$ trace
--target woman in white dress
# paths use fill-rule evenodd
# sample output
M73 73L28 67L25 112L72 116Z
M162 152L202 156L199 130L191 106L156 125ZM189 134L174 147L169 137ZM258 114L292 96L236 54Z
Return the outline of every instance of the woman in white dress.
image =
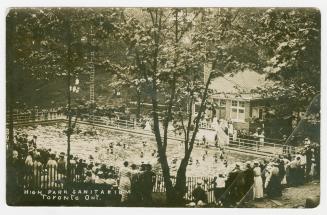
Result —
M259 163L260 162L256 161L254 163L254 170L253 168L254 176L254 181L253 194L253 198L255 199L259 199L263 198L263 183L261 175L261 168L259 167Z
M146 121L144 130L147 131L152 131L152 126L151 128L150 120Z
M282 159L284 163L285 174L281 182L282 185L285 186L287 185L287 178L288 172L287 167L290 162L288 159L284 158Z
M132 169L128 168L128 163L126 160L124 163L124 167L121 168L119 173L120 177L119 184L119 189L122 196L121 201L122 202L126 202L130 193L131 189L131 170Z

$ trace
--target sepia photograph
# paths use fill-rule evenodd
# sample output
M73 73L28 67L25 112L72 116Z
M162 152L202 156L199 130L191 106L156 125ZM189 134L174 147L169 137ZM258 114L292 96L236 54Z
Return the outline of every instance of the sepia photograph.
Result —
M315 208L320 204L320 127L321 81L321 14L318 8L282 7L169 7L23 7L8 9L5 20L6 131L4 148L6 152L6 201L8 206L56 206L198 208Z

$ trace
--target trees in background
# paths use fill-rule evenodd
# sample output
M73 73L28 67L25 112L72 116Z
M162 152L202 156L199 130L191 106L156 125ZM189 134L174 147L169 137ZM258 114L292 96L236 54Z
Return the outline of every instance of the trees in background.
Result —
M250 32L249 36L255 42L257 50L261 52L265 59L262 65L263 70L268 80L273 81L274 84L257 90L264 97L270 97L276 100L272 104L273 113L270 118L281 120L290 114L293 119L293 129L301 118L300 113L306 111L314 97L320 94L320 65L321 57L320 52L321 48L320 41L320 29L321 25L320 20L320 12L316 9L308 8L286 9L275 9L266 9L258 16L254 16L255 24L254 31ZM319 123L319 115L317 120Z
M119 80L129 84L130 82L141 83L150 93L149 97L152 105L152 113L153 127L155 136L166 189L167 202L171 204L180 204L186 191L186 171L196 138L199 127L200 120L204 117L206 109L211 106L208 100L209 95L213 92L209 87L212 80L227 73L233 73L248 67L252 68L254 64L253 59L243 59L237 58L237 47L247 44L242 35L243 26L242 19L247 15L242 10L226 8L220 9L157 9L126 9L121 11L120 22L115 23L115 34L118 41L123 41L126 48L126 55L130 59L128 64L119 64L109 62ZM169 157L166 153L168 142L168 133L171 123L184 134L184 156L178 169L176 179L176 184L172 185L169 164ZM191 107L197 102L200 107L196 117ZM164 104L164 110L159 110L159 104Z

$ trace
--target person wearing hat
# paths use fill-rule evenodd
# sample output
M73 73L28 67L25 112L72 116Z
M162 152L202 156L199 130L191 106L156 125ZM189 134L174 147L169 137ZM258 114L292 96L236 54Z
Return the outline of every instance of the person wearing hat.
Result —
M296 156L294 160L289 163L287 167L289 172L288 179L287 177L287 182L289 186L298 186L299 184L299 174L301 166L301 158L300 156Z
M254 166L253 173L254 177L253 192L253 199L262 199L263 197L263 183L261 173L261 169L258 161L254 161Z
M140 181L140 173L141 173L137 168L136 164L133 164L129 167L131 167L131 191L130 200L131 204L136 205L141 202L142 198L141 192Z
M305 153L304 151L306 163L305 164L305 179L307 182L310 181L311 177L310 176L311 169L313 162L311 161L315 160L313 158L314 151L313 147L309 144L306 144L305 147ZM305 143L309 141L309 140L307 137L305 140Z
M279 173L279 177L281 181L281 188L282 190L285 186L285 184L283 180L285 178L286 172L285 166L284 164L284 160L282 159L278 159L278 163L277 161L278 165Z
M236 162L235 167L233 171L240 171L241 165L241 163L240 162Z
M265 186L267 190L267 193L268 197L272 198L279 197L282 195L281 190L281 179L279 176L279 167L278 169L279 164L275 162L272 162L272 165L269 176L266 179Z
M41 157L39 153L37 153L34 158L33 167L33 185L36 187L42 185L40 184L41 182L41 174L42 168Z
M85 183L90 184L94 184L95 183L95 179L93 174L92 171L88 170L85 175L86 176L84 182Z
M219 204L217 205L222 206L224 202L225 197L224 199L223 193L225 192L226 182L226 177L222 174L218 174L218 177L215 177L214 184L215 188L214 189L214 193L216 204Z
M37 142L36 144L37 138L36 134L35 136L34 134L33 137L31 141L32 142L32 146L35 148L37 148Z
M152 204L152 193L153 187L155 184L155 175L153 171L152 172L152 168L151 164L145 164L145 168L143 172L140 173L139 180L140 180L139 184L141 188L141 192L143 203L148 206Z
M247 181L245 177L245 171L241 170L241 167L243 167L243 163L239 162L237 162L233 171L234 171L237 173L235 185L234 189L235 193L235 199L237 202L245 195L248 190L246 190L246 185ZM253 183L253 180L249 179L250 182L247 183L252 183L250 186L252 186Z
M235 168L230 172L229 173L226 182L226 188L227 186L230 190L230 193L228 197L228 202L225 202L229 205L228 206L230 205L228 204L235 205L237 201L241 198L242 198L241 193L242 189L241 188L244 184L242 186L241 182L242 183L243 176L241 175L242 173L240 169L240 164L238 161L235 165Z
M79 159L77 163L76 162L76 167L75 171L76 175L81 176L84 174L84 168L87 166L83 163L83 159Z
M58 167L58 173L60 174L64 174L62 175L66 174L66 167L65 154L66 153L62 152L59 154Z
M126 160L123 164L124 166L120 169L119 176L119 189L122 196L121 197L121 201L123 204L127 202L129 194L130 194L131 186L131 179L130 181L131 175L131 171L129 167L128 168L129 164Z
M54 186L54 182L57 178L57 169L58 165L56 159L55 161L56 155L55 153L52 153L51 152L50 157L48 161L46 166L47 168L48 180L49 178L48 183L48 185L50 188L53 184Z
M71 155L69 156L70 160L69 158L70 162L71 168L74 169L76 168L77 164L76 160L73 155Z
M245 180L244 185L244 190L243 192L244 194L248 192L252 186L254 182L254 175L253 170L251 164L250 160L249 162L248 160L245 164L246 168L244 171L244 182Z
M46 165L47 168L50 168L57 167L57 163L55 159L56 158L56 154L55 153L51 153L49 157L49 159Z
M310 139L307 137L304 139L304 144L305 146L309 146L311 143Z
M25 178L23 177L24 173L24 170L23 165L24 167L24 162L20 157L18 151L14 150L13 150L11 155L7 161L7 177L11 180L7 180L7 192L11 194L7 196L9 197L7 198L17 198L16 194L21 194L20 191L22 192L20 189L22 184L21 181Z
M197 181L197 187L192 191L192 195L195 202L198 206L205 206L203 205L207 203L207 195L205 191L202 187L202 182L203 184L202 180L198 180L200 181Z
M41 162L42 164L46 165L47 161L48 161L50 156L50 151L49 153L48 149L44 148L42 148L38 151L40 152Z
M104 172L100 170L99 170L96 175L98 176L96 177L94 182L96 183L94 184L106 184L106 181L104 176Z
M25 165L27 169L32 166L33 166L33 150L29 150L28 153L28 154L25 160Z

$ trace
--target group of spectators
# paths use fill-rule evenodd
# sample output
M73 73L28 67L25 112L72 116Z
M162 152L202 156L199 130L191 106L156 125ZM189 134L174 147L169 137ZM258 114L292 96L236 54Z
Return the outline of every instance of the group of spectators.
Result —
M134 205L150 206L152 202L152 193L156 178L151 165L142 163L141 165L131 164L131 165L125 160L124 165L119 172L119 189L122 196L121 200L122 204L127 204L133 206Z
M198 186L192 193L193 197L193 201L187 205L192 206L202 206L208 204L207 192L213 190L216 202L217 205L227 207L234 206L240 203L240 201L247 201L252 198L256 200L262 200L265 194L266 197L274 199L282 196L282 190L287 187L292 187L301 185L314 179L319 179L320 175L320 149L319 145L311 143L310 142L309 138L305 138L305 144L303 149L296 154L294 158L288 159L281 155L270 159L270 160L265 159L261 160L249 161L242 163L236 163L235 168L227 174L220 173L213 181L210 189L205 190L202 181L198 182Z
M33 136L33 138L28 138L28 135L23 133L16 133L12 154L8 159L8 174L11 178L10 182L12 186L18 188L22 186L24 180L28 182L27 185L31 187L34 186L41 186L49 188L53 187L57 187L64 183L69 173L72 178L71 180L88 183L102 184L106 183L112 185L116 184L117 178L117 170L115 167L95 162L92 156L90 155L89 159L82 159L75 155L69 155L69 170L68 172L67 155L63 152L59 153L52 152L51 149L39 148L37 146L37 136Z
M129 165L127 160L119 170L115 167L102 164L93 161L91 154L88 160L80 159L76 156L70 155L69 159L70 167L68 171L67 161L67 157L64 152L58 154L53 152L49 149L37 148L37 137L29 138L27 134L23 133L16 133L12 154L8 159L8 181L9 189L17 193L24 188L24 185L30 188L51 188L60 187L67 181L68 173L72 177L70 182L82 183L86 186L93 185L106 185L115 189L119 190L122 204L136 205L140 204L145 205L150 205L152 201L152 191L155 181L155 175L150 164L143 163L139 165L133 164Z

